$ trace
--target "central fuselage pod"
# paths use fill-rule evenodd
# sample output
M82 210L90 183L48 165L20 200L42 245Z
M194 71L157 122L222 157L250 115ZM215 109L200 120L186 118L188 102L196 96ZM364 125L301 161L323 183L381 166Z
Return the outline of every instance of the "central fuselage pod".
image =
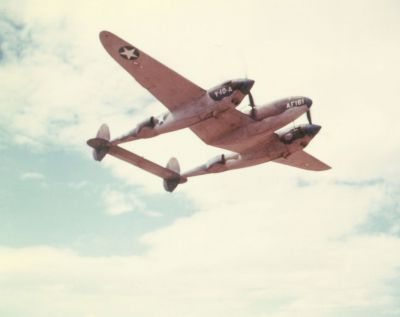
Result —
M209 90L195 100L178 108L177 111L165 113L157 117L151 117L138 125L132 130L125 135L112 140L112 144L118 144L144 138L150 138L160 134L166 133L189 127L190 126L212 117L216 117L220 113L237 106L249 92L255 81L246 79L241 80L231 80Z

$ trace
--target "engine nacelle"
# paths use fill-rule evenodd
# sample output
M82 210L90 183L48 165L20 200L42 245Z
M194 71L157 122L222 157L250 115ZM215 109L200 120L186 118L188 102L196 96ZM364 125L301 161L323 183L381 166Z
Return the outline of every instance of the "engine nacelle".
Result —
M138 124L131 135L134 135L135 137L139 136L144 138L154 136L154 132L152 131L156 125L157 125L158 121L155 117L151 116L150 118Z
M151 118L145 120L142 122L138 124L136 129L138 129L140 130L144 128L154 128L158 121L154 116L149 117Z
M298 96L294 97L286 98L278 100L271 103L256 107L253 114L251 110L247 110L244 112L251 116L258 121L278 116L284 113L288 110L295 109L302 109L298 115L300 115L305 112L310 108L312 104L312 100L306 97Z

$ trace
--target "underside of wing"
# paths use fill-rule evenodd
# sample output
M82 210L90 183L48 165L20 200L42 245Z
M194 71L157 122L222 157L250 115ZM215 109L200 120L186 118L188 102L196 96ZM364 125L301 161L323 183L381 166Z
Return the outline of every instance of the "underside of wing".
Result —
M287 157L288 158L281 158L274 160L274 162L283 164L303 169L307 170L316 171L321 171L330 169L331 167L327 165L311 155L302 150L295 152Z
M111 56L146 89L172 112L178 109L183 105L200 97L206 91L201 88L151 57L115 35L103 30L100 34L100 40L104 47Z
M242 147L241 144L236 144L231 142L225 143L223 142L224 136L233 131L253 121L250 117L234 108L230 108L229 110L220 113L216 116L211 117L194 125L190 126L190 129L203 141L207 144L226 149L232 151L237 152L241 152Z

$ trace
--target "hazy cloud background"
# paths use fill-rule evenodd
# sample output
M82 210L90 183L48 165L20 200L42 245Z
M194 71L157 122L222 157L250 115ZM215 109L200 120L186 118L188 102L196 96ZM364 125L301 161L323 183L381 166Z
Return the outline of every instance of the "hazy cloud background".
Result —
M398 75L400 71L399 6L398 1L240 1L167 2L97 1L28 1L3 1L0 7L0 151L2 183L0 191L0 315L5 316L133 316L386 316L398 316L400 312L399 264L400 258L399 160L400 156L398 120ZM104 29L112 31L203 87L208 88L228 79L247 76L257 81L252 90L258 104L291 95L307 95L315 101L312 110L313 120L324 127L307 150L334 168L327 173L313 173L270 164L224 174L193 178L171 195L164 192L158 179L110 157L101 164L93 162L86 142L103 122L109 123L112 135L123 133L144 118L165 110L107 55L98 40L98 33ZM130 149L163 165L172 156L178 157L184 170L222 152L206 146L187 130L168 135L127 145Z

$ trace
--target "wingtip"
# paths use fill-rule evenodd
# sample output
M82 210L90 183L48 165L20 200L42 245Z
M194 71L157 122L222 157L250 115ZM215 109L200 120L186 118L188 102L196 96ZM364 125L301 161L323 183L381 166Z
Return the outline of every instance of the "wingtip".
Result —
M318 171L325 171L330 170L333 168L330 166L325 164L325 166Z
M101 43L104 44L109 41L111 37L115 36L114 34L108 31L104 30L99 33L99 38Z
M102 30L99 34L99 36L100 38L109 36L110 34L110 32L106 30Z

